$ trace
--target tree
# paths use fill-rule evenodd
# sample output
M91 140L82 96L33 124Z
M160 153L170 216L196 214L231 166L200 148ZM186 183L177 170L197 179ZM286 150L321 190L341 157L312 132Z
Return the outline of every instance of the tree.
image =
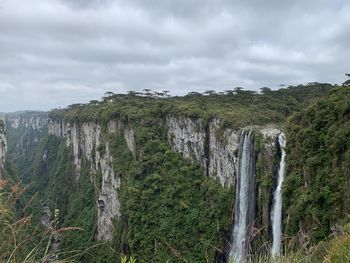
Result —
M206 90L204 93L204 94L209 95L214 95L217 93L213 90Z
M232 96L230 95L235 95L235 92L232 90L225 90L226 94Z
M260 87L260 92L263 94L267 94L271 92L272 90L270 88L266 87L262 87L261 89Z
M350 86L350 79L347 80L341 85L346 86ZM345 75L349 78L350 78L350 73L345 73Z
M243 90L243 88L241 87L235 87L234 90L235 93L238 94L242 92Z
M90 100L89 104L91 104L95 105L99 104L99 101L97 100Z
M128 91L127 93L129 97L133 97L137 96L138 93L134 91Z
M71 109L78 108L84 105L85 104L80 103L76 103L74 104L68 105L68 108Z
M198 92L190 91L192 92L187 93L186 97L187 96L192 96L193 97L198 96L202 96L202 94Z
M109 97L113 95L114 95L114 93L110 91L106 91L108 92L105 92L105 97Z
M161 92L163 92L165 97L169 98L170 96L169 92L170 94L170 91L168 90L164 90Z
M154 93L155 97L163 97L165 95L164 92L160 92L156 91Z
M147 88L142 90L146 93L143 94L148 97L152 97L153 95L151 91L153 90Z

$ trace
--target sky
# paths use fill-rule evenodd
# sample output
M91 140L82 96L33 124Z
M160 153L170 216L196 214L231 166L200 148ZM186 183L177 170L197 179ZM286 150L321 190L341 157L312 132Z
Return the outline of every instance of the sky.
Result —
M280 84L291 85L314 82L342 83L346 78L344 73L350 72L350 0L295 0L291 1L275 0L156 0L0 0L0 112L23 110L47 110L102 97L106 90L121 94L130 90L139 91L148 87L154 90L170 90L172 95L183 95L191 91L202 92L209 89L221 91L240 86L254 91L264 87L277 88Z

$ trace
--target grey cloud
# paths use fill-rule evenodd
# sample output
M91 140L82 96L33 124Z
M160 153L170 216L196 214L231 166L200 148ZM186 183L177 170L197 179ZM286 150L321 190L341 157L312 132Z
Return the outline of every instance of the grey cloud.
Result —
M257 90L263 86L277 87L280 83L295 84L312 81L341 83L345 72L349 71L348 64L349 58L350 2L343 0L282 1L278 0L261 1L257 0L181 0L177 1L167 0L158 1L144 0L34 0L30 1L10 0L0 0L0 112L21 109L48 109L100 97L107 90L118 92L148 88L172 90L172 94L184 94L190 90L202 91L209 88L221 90L241 86Z

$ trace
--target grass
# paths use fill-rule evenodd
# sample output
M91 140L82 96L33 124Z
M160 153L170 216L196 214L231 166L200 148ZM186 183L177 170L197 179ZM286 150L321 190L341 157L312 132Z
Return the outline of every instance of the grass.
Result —
M14 185L10 185L5 181L0 181L0 262L15 263L49 262L53 260L56 262L74 262L77 255L83 252L77 251L73 251L60 253L58 248L54 249L54 242L59 242L59 237L62 232L69 231L76 231L81 229L73 227L68 227L57 229L55 228L59 213L55 213L55 218L49 225L45 227L40 224L33 224L32 215L26 215L26 209L36 196L34 196L25 205L21 205L19 199L26 189L21 187L20 183Z

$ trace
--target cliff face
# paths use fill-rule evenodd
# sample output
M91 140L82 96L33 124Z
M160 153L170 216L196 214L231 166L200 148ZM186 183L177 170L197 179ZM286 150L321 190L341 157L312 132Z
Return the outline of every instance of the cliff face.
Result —
M182 116L182 117L169 116L167 119L168 136L169 143L174 151L178 151L186 158L195 158L205 169L206 175L219 180L222 186L227 187L234 185L238 169L238 151L240 134L243 129L253 130L262 135L264 143L263 148L264 153L268 154L270 159L274 158L277 137L281 130L275 127L246 127L242 129L222 128L218 119L214 119L206 123L200 119L195 119Z
M73 151L75 168L76 168L76 180L79 176L82 162L85 157L90 165L91 176L90 180L95 183L95 188L100 187L97 201L98 210L97 235L97 240L111 241L113 231L112 218L120 216L120 203L118 197L117 190L121 184L121 178L117 176L113 167L113 157L110 153L110 146L107 137L112 135L119 131L123 131L125 139L130 150L136 156L135 148L134 133L132 129L126 126L117 120L113 120L108 123L106 133L102 132L102 128L99 124L93 123L70 123L63 120L61 121L50 121L48 127L49 134L63 138L65 140L67 147L72 147ZM99 187L96 183L96 177L100 172L103 180Z
M42 130L47 128L48 117L46 112L26 112L24 113L13 113L7 114L6 113L5 118L7 129L11 128L16 129L18 129L22 127L24 128L36 130Z
M30 154L36 146L38 146L46 133L47 135L47 130L48 116L46 112L24 112L20 113L10 113L3 116L4 122L8 137L8 156L10 160L15 161L25 158L27 154L31 155Z
M0 179L2 178L5 170L5 156L7 149L7 144L5 134L4 124L2 120L0 120Z
M121 185L121 179L113 165L113 160L117 157L111 155L110 140L116 133L123 134L127 145L135 159L138 154L135 142L135 135L132 126L116 119L110 121L104 126L94 122L69 122L64 120L50 120L45 112L38 114L10 114L5 117L7 129L11 131L12 148L10 154L17 156L28 152L33 146L38 144L47 133L63 139L67 147L72 147L75 170L75 180L79 178L83 162L87 160L90 170L90 181L94 184L97 194L97 240L112 241L113 231L112 219L121 217L121 206L117 191ZM202 119L168 115L165 119L165 124L169 144L174 151L179 152L186 158L199 162L204 169L204 175L211 177L220 182L222 186L228 188L235 185L238 171L238 162L239 140L242 129L223 128L219 119L214 119L208 122ZM274 161L276 157L276 139L281 130L275 127L245 127L244 129L253 130L256 135L261 137L260 149L257 153L257 161L264 162L264 171L273 182L274 168ZM271 186L265 187L259 184L259 171L257 185L257 225L266 226L270 224L269 217L271 202ZM264 238L268 238L267 229Z

